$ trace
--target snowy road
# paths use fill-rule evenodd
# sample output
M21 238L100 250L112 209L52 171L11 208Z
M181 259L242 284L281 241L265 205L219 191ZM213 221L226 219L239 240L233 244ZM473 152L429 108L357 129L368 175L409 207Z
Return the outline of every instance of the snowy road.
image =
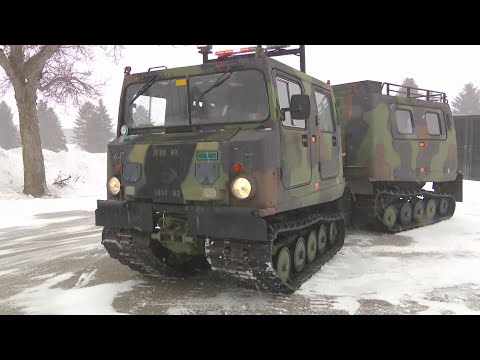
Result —
M377 235L361 231L349 232L342 250L298 291L291 296L275 295L237 288L219 281L208 275L182 280L145 278L109 257L100 242L101 230L94 226L95 199L48 199L0 200L0 212L7 215L0 220L0 314L275 314L480 314L480 227L478 221L480 214L480 203L473 194L480 193L480 184L468 182L466 186L466 193L471 195L467 202L458 204L456 214L451 220L426 228L409 231L399 235Z

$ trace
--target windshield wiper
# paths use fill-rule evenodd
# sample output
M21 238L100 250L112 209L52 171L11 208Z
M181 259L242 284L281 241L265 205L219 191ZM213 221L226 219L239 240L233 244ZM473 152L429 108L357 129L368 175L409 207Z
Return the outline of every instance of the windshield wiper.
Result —
M217 87L223 84L232 74L232 72L226 72L228 73L224 73L217 79L218 80L203 92L200 94L199 99L199 100L203 98L204 95L212 90ZM228 76L225 76L226 75Z
M131 101L129 102L128 106L131 106L135 100L149 89L153 84L158 77L158 75L152 77L133 97Z

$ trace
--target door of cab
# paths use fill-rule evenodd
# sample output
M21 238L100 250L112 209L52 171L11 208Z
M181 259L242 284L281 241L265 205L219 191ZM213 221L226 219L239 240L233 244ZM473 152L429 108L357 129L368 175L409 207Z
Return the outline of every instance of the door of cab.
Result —
M297 120L292 119L290 112L286 111L281 126L281 160L282 180L284 188L287 189L304 185L309 184L311 180L311 172L310 147L308 139L308 129L307 127L308 119ZM277 72L275 75L275 80L280 108L290 108L290 100L292 95L304 93L300 81L294 77L285 75Z
M336 123L333 109L333 105L331 97L328 91L314 85L314 91L316 106L316 123L318 124L319 136L318 142L320 154L320 175L322 180L325 180L337 177L339 175L340 157L340 130Z

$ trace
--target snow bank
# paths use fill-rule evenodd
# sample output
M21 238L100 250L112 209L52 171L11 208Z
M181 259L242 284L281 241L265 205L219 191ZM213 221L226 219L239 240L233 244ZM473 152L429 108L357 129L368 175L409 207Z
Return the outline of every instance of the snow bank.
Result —
M102 199L106 198L106 153L95 154L76 149L74 145L68 144L69 152L64 151L57 153L47 150L43 150L45 165L47 186L51 194L56 197L68 198L91 197ZM18 148L9 150L0 149L0 162L1 166L0 179L0 200L21 199L28 199L32 197L23 194L23 170L22 149ZM71 176L67 186L62 188L56 185L52 185L60 173L63 179Z

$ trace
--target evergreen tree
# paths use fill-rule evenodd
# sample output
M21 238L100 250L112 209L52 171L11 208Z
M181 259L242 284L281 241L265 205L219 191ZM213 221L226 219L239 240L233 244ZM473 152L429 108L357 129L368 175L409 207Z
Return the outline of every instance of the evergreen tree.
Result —
M0 147L7 150L13 148L20 147L20 138L19 133L17 128L13 122L13 114L10 107L6 104L5 100L0 103Z
M95 106L90 102L85 102L80 108L78 112L73 130L74 141L81 149L85 151L89 151L89 147L88 134L89 131L88 126L92 121L95 116Z
M37 113L39 124L40 135L42 148L45 149L57 152L62 151L68 151L66 144L65 133L64 133L59 119L57 115L52 108L48 107L47 103L41 99L38 104L37 109Z
M137 105L133 114L133 120L136 126L148 125L150 122L149 115L147 110L144 106L140 105Z
M108 112L102 100L100 98L98 106L94 109L96 110L96 115L92 124L94 126L89 127L90 131L89 137L90 145L90 151L96 153L101 152L105 152L107 148L107 144L115 137L115 135L112 130L113 125L113 121Z
M113 122L102 100L100 100L98 106L94 106L92 103L88 102L81 106L75 122L75 126L73 130L75 142L82 150L95 153L106 152L108 142L110 142L115 136L112 130Z
M452 111L454 115L480 115L480 90L476 87L470 82L470 83L464 85L463 90L453 100L451 104Z
M419 87L413 78L408 78L408 77L403 80L402 86L399 91L398 96L405 97L407 97L407 87L419 88L417 87ZM419 94L418 90L414 89L410 89L410 97L415 97L419 95Z

